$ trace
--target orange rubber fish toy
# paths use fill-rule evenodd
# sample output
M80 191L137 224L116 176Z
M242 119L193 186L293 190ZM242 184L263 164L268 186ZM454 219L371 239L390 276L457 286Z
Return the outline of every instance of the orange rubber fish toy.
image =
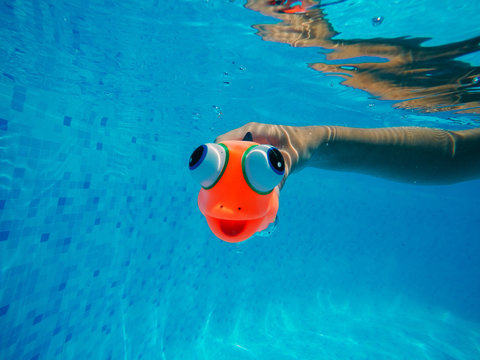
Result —
M205 217L210 228L217 237L227 242L241 242L256 234L264 236L273 230L277 223L277 213L279 205L279 192L278 185L283 178L285 171L285 164L281 152L276 148L270 145L261 145L252 141L252 135L248 132L242 141L235 140L201 145L194 150L189 161L189 168L192 175L202 186L198 198L198 205L200 210Z

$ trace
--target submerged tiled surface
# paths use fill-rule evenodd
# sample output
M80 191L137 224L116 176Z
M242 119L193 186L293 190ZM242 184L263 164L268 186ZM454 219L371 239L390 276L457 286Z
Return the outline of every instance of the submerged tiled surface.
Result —
M150 8L111 2L98 6L94 3L6 2L1 11L6 30L2 35L0 91L0 359L26 359L317 359L319 354L341 359L359 353L359 359L412 358L469 358L478 348L480 279L478 232L478 182L444 188L416 188L349 174L307 171L290 179L282 192L279 228L271 238L255 238L238 245L225 244L212 236L196 206L197 187L187 173L186 162L194 146L248 120L275 120L267 113L283 102L292 116L300 110L281 96L271 96L275 75L250 79L230 49L220 55L215 37L202 36L198 29L221 36L215 20L231 17L235 26L235 13L212 2L176 2ZM200 5L208 8L204 22L192 22L172 18L181 5L185 14L197 17ZM249 37L245 47L252 57L249 69L262 57L252 50ZM265 59L270 59L273 44L263 45ZM275 65L270 61L261 66L259 74ZM473 326L456 320L457 316L473 322ZM303 119L287 118L292 125ZM317 113L316 106L306 113Z
M99 4L92 2L7 2L0 9L2 27L0 57L0 359L151 358L160 354L177 341L179 348L199 337L199 328L204 319L210 279L199 280L194 270L204 264L199 244L204 246L211 237L207 232L197 235L195 248L190 240L200 219L195 202L196 185L189 181L186 165L190 149L197 145L195 131L178 125L191 121L192 110L182 107L190 91L184 85L191 75L172 65L167 66L174 44L186 40L179 30L157 20L169 18L169 7L160 6L154 11L125 3L127 10L118 9L115 3ZM204 283L204 294L196 299L183 299L181 294L198 292L200 280ZM188 50L192 64L203 47ZM140 23L125 15L141 10ZM141 37L143 49L133 50ZM183 312L194 314L185 319Z
M128 353L135 358L149 358L148 354L161 352L163 347L158 329L174 329L181 325L186 338L198 336L198 328L191 329L175 319L177 309L169 309L173 289L199 260L199 248L186 247L185 243L192 233L192 228L182 223L185 218L192 217L198 221L200 215L195 210L195 185L189 181L185 163L195 142L180 140L183 130L165 129L172 121L185 122L186 110L172 106L149 111L132 112L105 100L98 104L89 97L77 97L77 90L70 94L59 93L35 86L19 86L25 79L14 70L0 74L0 147L1 155L0 192L0 258L1 267L0 312L0 359L96 358L117 359ZM193 256L187 269L182 256ZM174 320L167 324L167 310ZM177 249L183 243L180 255Z
M174 252L172 238L164 235L178 226L171 213L186 201L185 185L171 182L176 191L169 192L165 181L155 174L167 171L177 171L170 161L179 155L158 152L158 135L147 123L140 134L120 127L118 117L87 111L82 113L72 110L62 114L51 103L47 106L37 102L33 91L13 86L10 77L2 74L2 97L12 94L1 110L2 165L0 198L1 210L0 221L1 293L0 312L1 320L0 352L5 359L24 359L52 358L56 355L67 358L119 358L132 341L149 342L141 335L140 340L125 328L131 322L142 322L154 332L156 322L148 316L157 310L169 285L169 254ZM121 341L121 346L105 346L110 340L112 344ZM156 273L154 277L141 276L147 273Z
M196 206L197 187L187 175L185 161L197 139L182 140L182 129L165 131L169 118L187 122L189 114L182 110L165 108L147 117L133 117L89 104L75 107L42 100L36 89L22 91L19 97L12 78L3 74L0 83L4 100L0 113L2 164L0 200L0 248L1 270L0 309L0 354L2 359L70 359L85 358L106 359L131 358L140 359L255 358L276 359L287 353L314 359L318 354L344 356L360 350L366 357L381 358L382 353L367 346L347 348L344 340L353 336L361 344L382 335L385 350L415 357L419 354L415 343L428 341L415 323L423 318L437 345L428 351L434 359L441 352L471 356L479 339L479 333L452 322L445 331L436 316L402 303L411 293L435 309L446 309L476 319L479 287L467 277L476 278L476 238L471 228L475 213L457 219L454 227L441 221L463 207L463 192L475 187L451 188L450 194L438 197L435 188L415 192L409 187L390 188L391 184L361 177L348 184L344 175L320 172L292 178L281 196L280 227L271 238L255 238L237 246L220 242L211 235ZM464 332L461 349L440 349L451 336L450 332ZM381 327L386 316L390 322L390 332ZM328 334L330 341L316 337L319 332ZM314 180L323 177L321 190ZM349 324L347 329L334 325L340 323ZM401 336L410 330L410 338Z

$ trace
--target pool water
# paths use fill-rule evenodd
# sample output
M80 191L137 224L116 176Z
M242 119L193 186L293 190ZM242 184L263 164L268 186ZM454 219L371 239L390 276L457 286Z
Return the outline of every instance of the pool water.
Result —
M199 187L188 174L188 158L197 145L215 140L216 136L250 121L294 125L337 125L359 127L414 126L466 129L478 127L478 86L480 55L473 41L469 52L442 63L412 89L417 92L439 73L464 72L467 83L449 90L463 102L431 106L429 102L404 102L403 92L375 92L378 88L361 80L347 65L364 69L366 59L333 59L337 50L319 46L293 46L268 32L258 32L281 21L239 0L116 1L5 1L0 6L0 359L429 359L480 359L480 213L480 179L447 186L425 186L395 182L357 174L307 169L290 177L280 195L279 226L270 237L254 237L240 244L225 243L213 236L196 204ZM332 38L356 45L380 38L410 48L396 38L428 38L416 48L445 45L478 38L479 2L348 0L324 3L321 8L328 23L339 33ZM318 71L312 64L343 66L343 74ZM387 88L402 91L403 72ZM425 99L438 99L437 87ZM378 55L377 63L389 63L388 57Z

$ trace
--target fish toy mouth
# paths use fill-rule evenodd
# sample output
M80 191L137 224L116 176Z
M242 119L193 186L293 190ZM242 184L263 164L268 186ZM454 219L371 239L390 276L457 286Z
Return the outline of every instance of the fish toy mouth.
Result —
M238 235L242 233L247 225L247 221L245 220L232 220L218 219L220 229L225 235L233 237Z
M253 219L246 219L236 220L226 219L209 216L207 214L206 218L210 228L215 235L225 241L234 243L243 241L253 236L258 230L260 226L264 220L264 217Z

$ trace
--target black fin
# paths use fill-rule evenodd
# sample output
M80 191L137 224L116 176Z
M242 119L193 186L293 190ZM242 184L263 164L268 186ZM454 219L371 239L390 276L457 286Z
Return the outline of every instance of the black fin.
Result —
M242 140L243 141L253 141L253 137L251 133L252 132L247 132Z

